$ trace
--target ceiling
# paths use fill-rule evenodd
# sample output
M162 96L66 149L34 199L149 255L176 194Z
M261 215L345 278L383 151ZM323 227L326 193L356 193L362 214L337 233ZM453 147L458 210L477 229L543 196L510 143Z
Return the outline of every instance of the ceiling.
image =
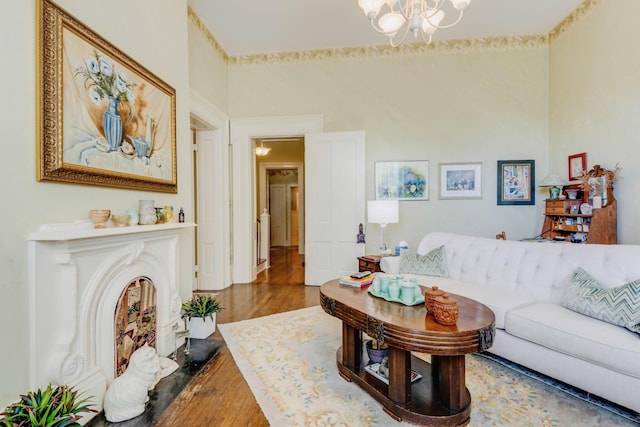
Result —
M351 47L388 44L387 37L372 30L369 22L355 0L188 0L190 6L229 56L327 48ZM433 40L461 39L496 36L511 36L547 34L584 0L472 0L459 24L450 29L437 30Z

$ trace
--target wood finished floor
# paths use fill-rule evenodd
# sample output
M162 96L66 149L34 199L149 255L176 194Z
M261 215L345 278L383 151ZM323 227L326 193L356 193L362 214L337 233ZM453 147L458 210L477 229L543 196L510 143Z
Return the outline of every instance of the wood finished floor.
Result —
M153 426L196 426L201 427L216 426L247 426L256 427L269 425L247 384L236 365L227 347L225 345L216 357L206 365L198 376L194 378L154 423ZM225 309L217 315L217 323L226 323L319 305L319 287L304 286L304 257L297 254L297 247L281 247L271 249L271 268L259 274L256 280L250 284L235 284L228 288L217 292L217 298ZM223 340L218 329L210 339Z

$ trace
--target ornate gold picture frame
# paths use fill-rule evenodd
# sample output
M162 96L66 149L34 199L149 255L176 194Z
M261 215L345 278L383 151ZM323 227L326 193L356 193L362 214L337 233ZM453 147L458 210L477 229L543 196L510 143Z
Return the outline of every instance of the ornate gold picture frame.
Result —
M175 90L155 75L49 0L38 0L38 70L37 181L50 181L172 193L177 193L177 183Z

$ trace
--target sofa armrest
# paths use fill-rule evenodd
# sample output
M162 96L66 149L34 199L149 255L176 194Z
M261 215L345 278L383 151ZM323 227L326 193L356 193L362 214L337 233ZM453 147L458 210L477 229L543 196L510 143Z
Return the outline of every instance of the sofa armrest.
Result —
M396 256L386 256L381 258L380 263L380 267L383 272L387 274L399 274L400 258L402 257Z

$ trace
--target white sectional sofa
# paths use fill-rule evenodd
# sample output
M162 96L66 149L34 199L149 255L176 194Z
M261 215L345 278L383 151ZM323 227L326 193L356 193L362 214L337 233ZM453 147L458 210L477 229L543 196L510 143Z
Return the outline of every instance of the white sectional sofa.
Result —
M405 279L415 277L422 286L435 285L446 291L474 299L490 307L496 315L496 336L490 352L640 413L640 335L624 327L605 322L570 310L561 305L563 295L577 269L582 268L608 287L616 287L640 279L640 245L594 245L544 242L509 241L437 232L425 236L416 251L421 256L444 245L447 277L404 274ZM383 257L380 265L385 274L399 274L400 257Z

